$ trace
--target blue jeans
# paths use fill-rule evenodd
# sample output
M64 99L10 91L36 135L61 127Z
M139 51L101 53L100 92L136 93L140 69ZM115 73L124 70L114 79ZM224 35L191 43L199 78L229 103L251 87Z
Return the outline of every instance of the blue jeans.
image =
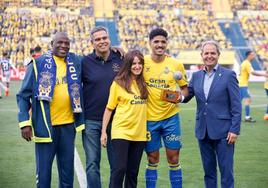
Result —
M101 188L100 168L101 152L101 145L100 141L102 125L102 121L86 120L85 121L85 129L82 134L83 146L85 151L86 159L86 166L87 182L88 188ZM110 130L109 128L107 132L108 137L107 144L107 153L110 166L110 174L111 174L113 167L113 162L111 144Z

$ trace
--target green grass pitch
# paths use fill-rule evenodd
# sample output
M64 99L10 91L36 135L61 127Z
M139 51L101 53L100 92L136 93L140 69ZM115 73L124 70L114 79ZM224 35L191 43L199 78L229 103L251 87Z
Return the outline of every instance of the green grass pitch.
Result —
M263 117L267 100L263 87L263 83L250 83L250 90L253 97L252 112L252 116L258 121L254 124L242 123L241 128L241 134L238 139L236 146L234 171L236 188L268 188L268 122L263 120ZM35 187L35 170L34 145L32 142L28 143L21 138L17 120L17 109L15 96L20 86L20 82L11 82L11 96L0 99L0 125L1 129L0 134L0 186L4 188L10 188L25 187L30 188ZM183 147L180 156L183 172L183 184L185 188L199 188L203 187L203 171L197 142L194 136L195 110L195 100L192 100L191 103L181 105L181 120ZM169 187L168 167L164 151L162 147L159 169L159 177L157 185L158 188L165 188ZM103 148L101 167L101 174L103 187L108 187L109 179L109 167L106 156L106 152ZM145 187L144 174L146 163L145 153L141 163L138 183L138 187ZM81 134L77 134L76 147L85 168L85 158L81 140ZM57 173L56 166L54 163L52 182L52 187L57 187ZM76 176L74 187L79 187Z

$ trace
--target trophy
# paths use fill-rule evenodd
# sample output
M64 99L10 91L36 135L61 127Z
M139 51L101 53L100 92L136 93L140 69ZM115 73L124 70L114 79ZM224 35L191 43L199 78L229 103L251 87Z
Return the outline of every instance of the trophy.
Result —
M180 102L179 101L181 93L179 91L163 90L162 89L161 96L161 100L174 103Z
M163 89L161 92L161 97L160 95L161 100L174 103L178 103L181 96L179 95L181 95L180 91L174 91L166 89ZM165 67L165 70L158 76L160 77L162 73L166 74L173 73L173 76L175 80L179 80L183 79L182 73L179 71L175 71L177 72L170 71L168 67Z

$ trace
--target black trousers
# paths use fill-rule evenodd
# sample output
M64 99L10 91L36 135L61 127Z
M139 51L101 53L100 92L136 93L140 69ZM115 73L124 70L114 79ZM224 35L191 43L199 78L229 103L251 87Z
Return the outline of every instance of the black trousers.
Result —
M114 168L112 172L110 186L111 184L111 188L122 188L123 186L123 180L124 182L124 187L127 188L136 188L137 186L137 180L139 169L140 163L145 145L145 142L141 141L132 141L121 139L114 139L113 138L112 143L114 158ZM125 177L125 182L124 180Z

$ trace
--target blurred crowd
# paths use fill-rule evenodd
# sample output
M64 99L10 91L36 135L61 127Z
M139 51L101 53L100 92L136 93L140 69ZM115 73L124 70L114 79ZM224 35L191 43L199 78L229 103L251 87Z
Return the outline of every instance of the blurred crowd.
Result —
M2 5L6 7L9 6L18 6L22 7L27 6L36 6L45 8L58 7L73 8L73 9L77 8L88 7L92 6L93 2L93 0L1 0L0 3L0 5Z
M268 5L267 1L255 0L239 0L241 1L235 0L229 0L229 2L233 11L240 10L266 10L268 9Z
M22 66L24 59L30 55L30 49L40 45L43 51L47 51L50 47L51 37L56 31L66 31L71 39L71 50L79 54L88 54L92 49L90 41L90 29L95 25L94 18L89 15L82 15L63 13L56 13L51 11L41 12L35 12L31 9L27 11L17 12L5 12L0 15L1 32L0 39L0 52L7 51L10 55L11 60L18 66Z
M0 2L2 8L0 8L0 57L3 51L7 51L10 55L12 62L18 66L22 66L24 59L30 56L30 49L39 46L46 52L50 47L51 36L57 31L67 31L71 39L71 51L75 52L82 55L90 53L93 49L90 40L90 29L95 26L94 9L94 4L92 0L6 0ZM148 31L156 27L164 27L169 33L170 40L169 45L169 53L173 56L177 56L180 49L197 49L203 40L212 39L218 41L222 49L232 49L231 43L222 32L211 10L211 0L161 0L157 1L151 0L146 1L140 0L113 0L115 8L114 14L118 29L119 40L124 49L136 48L140 50L144 53L149 53L148 40ZM240 19L241 26L246 38L254 48L261 59L268 59L268 19L261 16L245 16ZM230 6L236 10L268 10L268 3L264 1L252 0L245 0L241 1L229 0ZM28 7L24 5L30 5L36 7ZM26 8L21 9L17 9L21 6Z
M240 21L242 28L245 37L255 50L259 57L262 61L268 61L268 17L263 17L259 16L255 17L251 16L244 16Z
M268 13L266 16L262 16L261 12L258 16L254 15L252 15L249 11L248 15L245 15L239 18L240 24L245 37L254 50L257 54L259 59L264 62L268 62L268 25L267 27L268 21ZM234 0L229 0L229 2L231 6L233 11L246 10L246 11L250 10L251 11L267 11L268 9L268 2L266 1L252 0L244 0L240 1Z
M175 8L185 9L190 10L208 10L210 5L210 1L208 0L157 0L159 1L151 0L146 0L148 1L140 0L113 0L113 1L117 8L121 10L124 9L131 10L129 9L148 10L172 10Z
M203 1L192 1L188 0L184 1L180 0L174 1L167 0L153 1L141 1L137 0L133 1L127 0L115 0L116 9L119 10L117 14L117 20L120 39L122 47L126 49L133 48L139 49L144 53L148 53L149 49L147 41L148 41L148 31L155 27L162 27L168 30L171 39L169 43L169 53L174 56L178 55L180 49L197 49L202 42L203 41L209 39L214 39L220 43L221 48L225 49L229 49L232 47L230 42L226 39L214 17L209 13L210 5L209 1L201 0Z

